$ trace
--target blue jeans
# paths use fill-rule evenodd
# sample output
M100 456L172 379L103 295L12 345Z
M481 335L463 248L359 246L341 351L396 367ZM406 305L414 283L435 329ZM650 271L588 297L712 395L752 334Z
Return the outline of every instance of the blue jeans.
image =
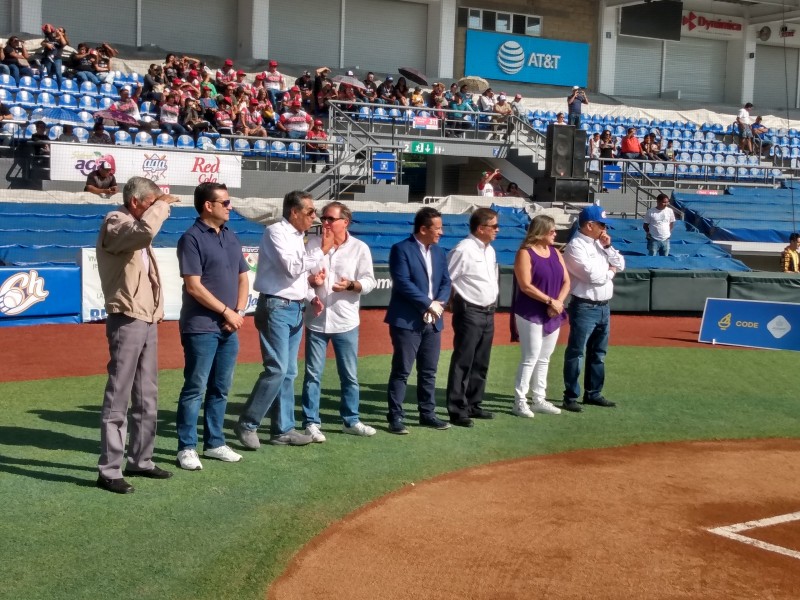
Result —
M20 66L16 64L6 63L11 75L19 85L20 78L24 76L32 76L34 71L29 67Z
M584 399L593 399L601 396L605 375L605 367L604 363L607 352L610 327L610 309L608 304L596 305L577 301L574 297L570 302L567 311L569 316L570 330L564 361L563 374L565 386L564 400L576 400L580 395L581 390L579 380L585 352L587 357L584 378Z
M256 382L238 422L243 428L255 431L260 425L263 418L271 409L271 434L276 435L284 434L295 427L294 406L294 381L297 375L297 358L303 331L303 303L260 294L256 309L254 322L258 330L264 370Z
M179 397L177 415L178 450L197 447L197 421L202 400L204 411L203 449L210 449L225 445L223 426L227 402L239 349L239 340L236 332L230 333L209 333L181 334L181 340L185 355L184 384Z
M160 123L160 127L162 131L169 134L174 136L178 136L187 134L187 130L179 123Z
M282 101L284 97L287 92L278 90L267 89L267 93L270 101L277 116Z
M658 240L648 237L647 240L647 248L649 256L669 256L670 247L670 243L669 239L663 240Z
M76 78L82 83L83 83L88 81L96 85L100 85L100 79L93 72L89 71L77 71L75 74Z
M1 63L0 64L0 74L11 75L11 71L8 65Z
M567 123L579 129L581 122L581 113L568 113Z
M350 330L345 332L329 334L306 329L305 348L305 369L302 393L303 423L304 428L311 423L320 424L319 408L320 404L320 381L324 371L328 342L332 342L341 389L340 417L348 427L354 426L359 420L359 400L360 392L357 374L357 360L359 336L359 327Z
M41 63L43 69L48 76L55 79L60 89L62 84L62 58L55 58L53 59L43 59Z

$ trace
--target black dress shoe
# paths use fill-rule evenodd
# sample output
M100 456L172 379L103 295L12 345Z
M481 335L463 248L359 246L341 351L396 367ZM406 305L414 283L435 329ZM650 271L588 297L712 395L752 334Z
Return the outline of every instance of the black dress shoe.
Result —
M450 423L456 426L470 428L474 426L474 423L472 419L467 417L450 417Z
M474 419L484 419L488 420L494 418L494 414L492 412L479 408L472 411L469 416Z
M451 428L451 424L435 416L424 418L419 420L421 426L433 428L439 430L445 430Z
M143 477L154 479L167 479L173 476L173 473L160 468L155 465L152 469L146 470L133 470L126 468L123 472L124 476Z
M96 484L97 487L118 494L129 494L134 492L134 488L122 478L114 479L108 479L99 474Z
M583 403L585 404L598 406L603 407L615 407L616 403L608 400L601 395L594 398L584 398Z
M410 432L405 426L402 420L398 419L389 422L389 432L394 434L401 435L406 435Z
M583 408L575 399L564 399L562 406L563 410L574 412L579 413L577 412L582 412Z

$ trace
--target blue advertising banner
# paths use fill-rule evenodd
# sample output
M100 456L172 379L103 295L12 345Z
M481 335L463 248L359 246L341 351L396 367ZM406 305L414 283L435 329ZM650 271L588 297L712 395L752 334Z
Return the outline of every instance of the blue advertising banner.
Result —
M535 83L568 86L577 85L583 87L587 84L589 61L589 44L473 30L467 30L466 41L465 75L478 76L491 79L513 81L523 83Z
M757 348L800 351L800 304L775 302L707 298L700 329L699 342Z
M0 268L0 326L61 322L79 322L81 307L81 281L80 268L76 266L34 268L6 267Z

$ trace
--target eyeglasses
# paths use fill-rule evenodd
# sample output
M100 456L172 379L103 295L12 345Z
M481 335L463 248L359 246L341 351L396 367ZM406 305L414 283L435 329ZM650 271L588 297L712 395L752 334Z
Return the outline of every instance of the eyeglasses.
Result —
M481 226L492 228L490 229L498 230L500 226L498 225L500 224L496 224L488 225L490 224L485 224Z
M307 216L311 216L315 214L316 212L317 211L313 208L309 208L309 209L300 211L305 215Z
M607 225L604 223L597 222L595 221L594 223L603 229L607 229Z
M341 220L345 220L345 218L343 217L324 216L319 219L324 223L332 223Z
M232 200L228 199L223 201L213 200L207 200L209 201L207 202L223 204L221 205L226 208L231 206L231 201Z

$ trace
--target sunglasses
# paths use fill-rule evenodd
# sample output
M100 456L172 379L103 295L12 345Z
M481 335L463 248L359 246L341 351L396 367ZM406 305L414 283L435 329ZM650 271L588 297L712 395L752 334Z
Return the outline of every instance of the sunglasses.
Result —
M309 209L300 211L305 215L307 216L311 216L315 214L316 212L317 211L313 208L309 208Z
M487 224L482 226L487 227L488 227L495 230L498 230L500 226L497 224L489 225Z
M227 200L222 201L212 200L207 201L209 202L222 204L223 207L227 208L231 206L231 200L229 199Z
M320 217L320 221L324 223L332 223L341 220L345 220L345 218L341 217L322 216L324 217Z

